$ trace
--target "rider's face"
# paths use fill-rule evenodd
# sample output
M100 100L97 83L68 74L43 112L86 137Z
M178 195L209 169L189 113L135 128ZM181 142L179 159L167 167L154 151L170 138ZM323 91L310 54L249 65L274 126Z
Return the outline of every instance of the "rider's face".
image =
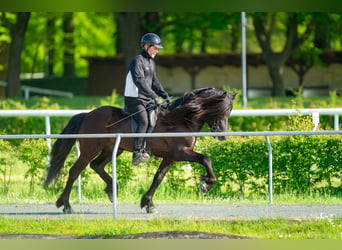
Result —
M155 45L148 46L144 45L147 47L145 47L148 54L153 58L157 55L159 50L158 47L154 46Z

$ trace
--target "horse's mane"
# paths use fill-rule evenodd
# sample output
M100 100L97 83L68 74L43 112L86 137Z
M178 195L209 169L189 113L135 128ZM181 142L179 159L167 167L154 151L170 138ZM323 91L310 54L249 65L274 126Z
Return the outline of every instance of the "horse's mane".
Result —
M231 110L231 106L228 101L227 95L230 95L225 91L214 88L202 88L190 91L186 93L181 97L173 101L162 113L163 114L159 116L164 124L174 124L180 121L184 121L185 118L193 120L197 120L205 116L207 120L214 119L221 116L221 117ZM235 99L233 96L231 100Z

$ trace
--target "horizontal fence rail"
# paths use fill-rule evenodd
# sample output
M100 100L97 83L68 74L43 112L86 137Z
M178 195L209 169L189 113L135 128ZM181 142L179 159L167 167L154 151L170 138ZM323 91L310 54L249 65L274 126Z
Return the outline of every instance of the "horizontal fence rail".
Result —
M116 138L114 148L112 154L112 174L113 180L112 184L113 192L113 215L114 219L117 219L117 188L116 184L117 180L116 174L117 170L116 163L116 156L118 148L122 138L135 137L180 137L193 136L197 137L202 136L263 136L265 137L268 149L269 163L269 174L268 178L269 184L268 183L269 201L271 205L273 201L273 193L272 180L273 176L272 167L272 149L271 142L269 136L279 136L302 135L342 135L342 131L331 130L329 131L272 131L250 132L208 132L186 133L140 133L138 134L132 133L110 134L112 133L100 134L59 134L45 135L41 134L13 135L0 135L0 139L30 139L63 138L106 138L111 137Z
M233 109L230 116L281 116L302 114L305 115L312 114L313 112L317 112L323 115L342 115L342 108L319 108L315 109ZM88 112L92 110L88 109L76 109L64 110L44 109L39 110L0 110L0 116L43 116L47 115L52 116L69 116L77 114L83 112Z
M320 108L316 109L237 109L233 109L230 116L234 117L253 116L277 116L302 115L311 115L315 113L321 115L327 115L334 116L334 130L339 130L339 116L342 115L342 108ZM45 109L43 110L0 110L0 116L27 116L46 117L47 123L50 117L63 117L72 116L84 112L89 112L92 110L86 109L60 110Z
M42 134L27 134L5 135L0 135L0 139L35 139L58 138L102 138L117 137L119 134L121 138L138 137L180 137L193 136L197 137L202 136L274 136L297 135L327 135L342 134L342 131L329 130L325 131L276 131L236 132L193 132L161 133L114 133L92 134L52 134L48 135Z

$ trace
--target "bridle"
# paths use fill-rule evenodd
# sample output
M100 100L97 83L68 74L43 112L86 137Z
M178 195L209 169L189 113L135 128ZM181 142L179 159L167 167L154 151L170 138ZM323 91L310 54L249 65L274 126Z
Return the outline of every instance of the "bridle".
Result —
M221 132L217 129L219 128L218 125L218 120L214 120L212 124L210 126L208 122L206 122L209 126L210 131L215 132ZM204 124L196 121L194 121L188 118L185 118L183 119L193 124L201 126Z
M213 132L219 132L218 129L218 120L214 120L214 121L210 127L209 125L209 129Z

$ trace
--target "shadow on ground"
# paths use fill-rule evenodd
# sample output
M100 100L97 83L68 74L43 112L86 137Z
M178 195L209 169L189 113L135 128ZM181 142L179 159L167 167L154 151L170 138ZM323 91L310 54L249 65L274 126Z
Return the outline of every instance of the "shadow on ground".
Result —
M152 232L133 234L128 235L112 236L100 236L96 235L92 236L93 235L86 236L60 235L38 234L0 234L0 239L250 239L252 238L241 236L225 234L195 231L162 231L160 232Z

